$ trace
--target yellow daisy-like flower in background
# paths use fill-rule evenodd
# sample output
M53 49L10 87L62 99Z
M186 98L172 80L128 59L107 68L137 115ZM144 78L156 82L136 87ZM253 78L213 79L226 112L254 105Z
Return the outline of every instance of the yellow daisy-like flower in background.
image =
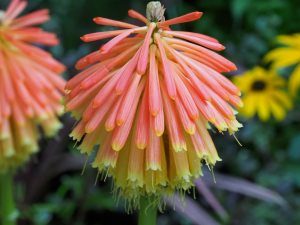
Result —
M272 114L275 119L280 121L284 119L288 110L292 108L292 101L289 95L285 91L286 83L284 79L280 77L273 71L267 71L260 67L256 67L251 70L244 73L238 76L234 80L235 84L237 85L242 92L242 99L244 103L244 107L240 110L240 114L248 118L252 117L257 114L259 118L263 121L269 120Z
M285 46L279 47L271 51L265 56L265 60L269 62L272 62L272 68L276 70L282 68L290 66L296 65L296 67L291 74L288 86L289 90L293 96L296 95L298 90L300 86L300 34L296 34L292 35L281 35L277 37L278 42L284 45Z

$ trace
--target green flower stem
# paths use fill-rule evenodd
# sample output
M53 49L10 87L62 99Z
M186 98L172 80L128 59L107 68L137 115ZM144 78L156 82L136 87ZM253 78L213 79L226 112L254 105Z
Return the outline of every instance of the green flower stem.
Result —
M0 217L1 225L15 225L16 223L17 212L15 208L15 206L13 194L13 178L12 174L8 173L1 174L0 172Z
M151 200L151 198L142 198L140 201L140 206L138 218L138 225L156 225L157 213L157 206Z

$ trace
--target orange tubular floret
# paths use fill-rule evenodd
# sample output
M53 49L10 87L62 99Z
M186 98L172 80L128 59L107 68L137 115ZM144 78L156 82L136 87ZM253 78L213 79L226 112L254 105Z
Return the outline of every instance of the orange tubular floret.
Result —
M115 37L101 47L100 50L102 53L106 53L110 51L110 49L111 49L124 39L132 33L133 33L133 30L128 30Z
M143 44L141 48L140 55L137 67L137 72L142 75L143 74L145 73L148 65L148 64L149 46L151 37L154 30L156 26L155 23L150 23L149 28L145 37L144 43Z
M107 132L108 130L108 132L113 130L116 126L116 118L120 105L122 101L122 99L119 99L110 113L110 115L108 115L108 117L105 123L105 128Z
M161 138L156 135L152 128L150 131L149 145L146 151L146 170L154 170L152 171L161 170L162 168L162 159Z
M131 83L127 91L126 95L124 95L123 99L118 111L116 119L116 122L118 126L122 126L127 119L133 105L135 94L137 91L141 78L142 77L137 74L133 74L133 79L132 77Z
M121 150L124 146L130 133L132 126L135 114L139 100L141 94L144 88L145 83L144 80L142 80L139 85L136 92L132 97L133 97L133 102L129 112L128 117L122 126L117 127L113 132L112 143L112 148L116 151L117 151Z
M135 25L123 22L109 19L101 17L97 17L93 19L94 22L99 25L113 26L115 27L128 28L126 29L136 28L137 26Z
M86 42L90 42L103 39L108 38L110 38L118 35L121 34L127 30L115 30L113 31L98 32L94 33L88 34L81 37L80 37L82 41Z
M160 85L159 77L156 59L155 55L157 50L157 49L156 45L151 45L150 49L150 53L149 76L149 109L152 115L156 116L162 108L162 103Z
M101 52L106 53L110 51L110 49L111 49L118 44L127 37L131 34L134 33L142 31L144 31L148 28L144 27L140 27L138 28L130 29L126 30L122 33L112 39L101 47L100 50Z
M7 9L5 13L5 16L7 16L13 12L20 2L20 0L12 0Z
M201 53L206 54L206 57L209 57L221 64L226 65L226 67L230 68L230 70L236 70L236 66L231 62L220 55L210 50L200 46L190 43L187 42L179 39L171 38L164 37L164 41L165 39L168 44L173 44L182 45L189 48L193 50L195 50Z
M175 84L173 71L170 65L170 61L168 59L163 45L158 34L155 34L155 39L156 43L158 46L158 50L159 50L162 63L163 67L166 86L169 96L173 99L175 99L176 95L176 88Z
M27 4L27 2L25 1L13 0L9 7L8 8L5 14L5 19L9 21L14 19L26 8Z
M200 19L203 14L202 12L194 12L186 14L185 15L168 20L167 20L163 22L159 22L158 25L161 27L169 26L171 25L183 23L194 21Z
M29 26L41 24L49 20L50 18L49 14L49 10L45 9L43 9L31 13L24 16L20 17L16 19L12 22L12 27L14 28L27 27Z
M170 145L172 146L173 150L177 152L185 150L185 142L183 136L182 129L180 129L181 124L179 122L178 115L175 108L173 104L174 104L169 97L168 98L167 92L165 87L162 87L162 90L164 106L166 118L167 124L166 122L169 137L170 139Z
M131 10L128 11L128 15L133 18L141 21L142 23L143 21L146 25L148 22L147 18L142 15L136 11L131 9Z
M139 54L140 56L140 51L138 51L130 61L124 66L124 70L122 71L122 75L117 84L116 83L115 91L118 95L122 94L124 90L128 87L128 84L131 79L130 79L133 75L133 77L137 74L133 74L135 70L138 60Z
M179 32L173 31L164 31L163 34L172 35L172 36L187 40L203 46L209 48L213 50L220 51L225 49L225 47L219 43L217 42L210 41L199 37L191 36L193 35L184 34Z
M156 116L151 116L151 121L149 122L153 124L153 128L155 132L156 135L158 136L162 136L164 132L165 127L164 122L165 124L164 117L164 113L163 109L161 109Z
M180 119L185 130L188 134L193 135L195 132L195 124L191 119L188 114L186 108L182 105L183 101L178 100L174 103L176 103L176 108L178 112L179 116Z
M103 106L94 111L94 113L92 113L91 117L86 117L87 125L86 123L85 129L86 133L90 133L97 129L107 113L111 108L115 101L116 97L117 96L113 96L102 105Z
M146 88L142 98L141 103L139 107L138 114L137 113L136 131L134 137L134 141L138 149L145 149L148 143L149 135L149 128L150 130L149 122L150 116L148 110L148 104L149 106L148 99L148 89L146 84Z
M184 34L190 36L191 36L199 38L204 39L211 42L219 43L220 42L216 39L207 35L196 33L192 32L180 31L176 31L177 33Z
M178 90L180 90L181 91L177 94L179 95L183 105L184 105L189 115L193 120L197 120L199 116L199 113L197 108L192 97L180 77L176 77L175 82Z

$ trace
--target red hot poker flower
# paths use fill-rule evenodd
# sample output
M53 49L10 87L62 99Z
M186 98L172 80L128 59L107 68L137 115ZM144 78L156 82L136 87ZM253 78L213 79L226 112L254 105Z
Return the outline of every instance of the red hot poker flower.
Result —
M126 197L130 199L135 198L142 194L157 194L178 189L185 190L193 185L193 180L201 174L201 166L203 161L211 167L220 159L207 129L209 123L213 125L221 132L227 130L232 134L242 126L236 120L234 107L241 106L240 91L220 72L228 72L236 69L234 64L211 50L219 51L225 48L216 39L202 34L180 31L173 31L169 26L196 20L202 16L202 12L194 12L169 20L165 20L163 14L165 9L157 2L150 2L147 8L147 18L133 10L129 10L128 15L146 24L141 27L131 24L100 17L94 18L94 22L100 25L120 27L116 30L92 33L85 35L80 39L86 42L95 41L108 38L112 38L98 50L80 59L76 66L81 72L67 83L67 109L72 112L79 121L72 133L72 138L81 143L79 147L82 153L91 154L94 146L100 144L93 166L113 177L116 187Z
M18 17L27 5L27 1L12 0L6 11L0 11L0 172L16 167L27 159L30 155L38 150L38 140L39 134L37 125L41 125L47 136L53 136L61 125L57 117L63 110L61 103L63 89L65 84L64 80L57 75L64 71L65 67L54 59L51 54L37 47L36 44L49 46L58 45L58 40L54 34L46 32L35 26L43 23L49 20L48 10L39 10L20 17Z

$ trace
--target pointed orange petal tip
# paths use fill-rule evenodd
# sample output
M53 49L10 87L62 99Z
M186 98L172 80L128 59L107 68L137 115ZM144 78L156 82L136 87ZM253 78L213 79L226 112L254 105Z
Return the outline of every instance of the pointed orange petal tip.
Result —
M105 130L108 132L112 131L114 128L113 126L105 126Z
M99 103L94 101L92 107L94 109L98 108L100 106Z
M196 19L200 19L202 17L203 13L204 12L194 11L196 12L193 12L190 14L192 18L193 16L196 21Z
M101 47L99 50L101 54L104 54L108 53L108 50L104 49Z
M171 99L175 101L177 96L175 95L177 94L173 94L169 96Z
M181 144L182 143L177 142L179 143L172 143L172 146L175 152L180 152L184 150L184 149Z
M147 145L144 143L136 143L137 148L141 150L145 149Z
M156 110L152 110L150 111L151 115L155 117L155 115L156 117L159 111L158 109L154 109Z
M118 126L122 126L124 124L124 120L117 119L116 122L116 123Z
M93 17L93 22L97 23L97 21L101 20L101 17L95 17L94 19Z
M85 133L90 134L88 133L92 133L95 129L91 126L87 125L85 128Z
M123 92L123 90L117 89L116 88L114 93L117 95L121 95Z
M193 135L194 135L196 130L195 126L191 126L193 127L189 127L186 131L188 134Z
M172 19L167 20L159 23L160 27L163 26L167 26L182 23L191 22L200 19L203 14L202 12L196 11L197 12L193 12L177 17L176 17Z
M131 17L141 21L142 22L146 23L147 25L148 21L147 18L143 16L143 15L136 11L132 9L128 10L128 15Z
M151 163L149 164L147 169L149 170L156 171L161 171L161 166L157 163Z
M158 130L155 131L156 136L160 137L161 136L163 135L164 131Z
M111 145L112 149L115 151L120 151L122 148L123 147L119 144L115 142L114 141Z
M219 50L222 51L226 49L226 47L225 46L220 44L220 46Z

